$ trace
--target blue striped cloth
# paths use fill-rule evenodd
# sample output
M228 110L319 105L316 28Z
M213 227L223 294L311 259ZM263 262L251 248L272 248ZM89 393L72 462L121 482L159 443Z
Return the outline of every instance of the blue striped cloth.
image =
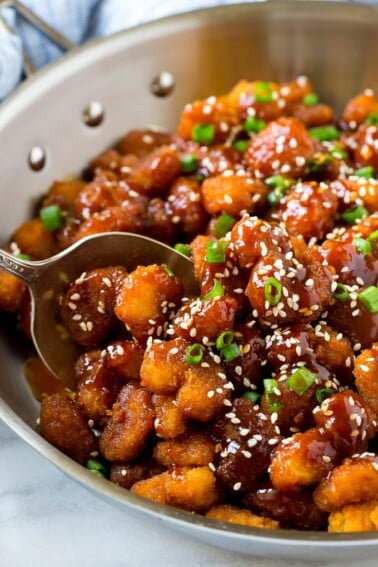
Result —
M22 0L24 4L55 28L65 35L75 43L81 44L90 38L108 35L112 33L143 22L172 14L202 7L252 1L265 1L263 0ZM0 10L0 15L10 27L16 31L17 35L11 33L3 27L0 18L0 101L12 92L22 78L23 67L22 44L35 67L39 68L62 55L62 50L16 13L13 9L8 7ZM378 2L378 0L359 0L363 2Z
M198 8L240 2L240 0L21 0L25 5L75 43L80 44L93 37L104 36L146 21L172 14ZM16 88L22 77L23 69L22 44L35 67L39 68L62 55L63 51L50 40L22 18L13 8L8 7L0 10L0 15L7 25L16 31L16 34L11 33L3 26L0 18L0 101Z

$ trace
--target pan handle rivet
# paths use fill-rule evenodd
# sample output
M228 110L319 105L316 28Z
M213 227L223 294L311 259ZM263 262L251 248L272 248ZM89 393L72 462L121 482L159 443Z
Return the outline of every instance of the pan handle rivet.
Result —
M150 89L152 93L156 96L161 97L166 97L170 95L173 91L175 87L175 81L173 75L167 71L163 71L153 79L150 85Z
M45 151L42 147L38 146L33 146L30 151L28 155L28 163L30 168L34 171L38 171L42 170L46 162L46 155Z
M105 115L105 111L101 103L95 101L91 101L88 105L83 111L82 116L85 124L90 127L95 127L99 125L103 122Z

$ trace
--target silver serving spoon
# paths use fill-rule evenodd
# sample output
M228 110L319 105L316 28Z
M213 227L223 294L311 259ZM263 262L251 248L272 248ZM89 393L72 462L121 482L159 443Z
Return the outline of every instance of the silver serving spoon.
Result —
M147 237L129 233L111 232L98 234L84 238L63 251L50 258L40 261L25 261L0 249L0 268L22 279L28 285L32 298L31 321L31 332L35 347L44 364L66 385L72 384L73 366L81 351L80 346L72 340L64 325L60 315L59 302L69 283L73 282L82 273L91 269L115 265L123 265L129 272L139 265L165 264L182 280L186 295L191 296L198 293L198 285L194 279L193 264L187 257L168 246Z

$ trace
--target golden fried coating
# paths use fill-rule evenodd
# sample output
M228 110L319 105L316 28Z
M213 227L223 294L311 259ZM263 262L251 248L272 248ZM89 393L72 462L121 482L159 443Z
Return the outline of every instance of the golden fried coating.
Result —
M334 468L326 479L323 480L315 490L314 495L314 500L318 507L328 512L333 512L347 505L373 501L378 496L378 456L370 453L365 453L358 457L345 459L341 465Z
M179 507L189 511L200 512L205 512L214 504L219 500L219 492L216 486L216 478L207 466L191 468L181 467L174 467L167 472L161 474L146 480L141 481L136 483L132 486L131 491L153 501Z
M366 503L347 505L341 509L331 513L329 519L328 531L341 533L350 532L375 531L378 530L378 500Z
M378 343L374 343L371 348L363 350L360 355L356 358L354 367L355 383L358 391L363 398L372 410L378 415Z
M168 467L172 465L189 467L196 466L205 466L212 462L215 454L215 445L207 435L199 433L188 433L171 440L161 441L157 443L153 452L154 459L160 464Z
M217 520L250 527L255 527L269 529L279 529L280 525L278 521L253 514L252 512L246 509L241 509L231 505L224 505L220 504L214 506L207 512L206 517Z

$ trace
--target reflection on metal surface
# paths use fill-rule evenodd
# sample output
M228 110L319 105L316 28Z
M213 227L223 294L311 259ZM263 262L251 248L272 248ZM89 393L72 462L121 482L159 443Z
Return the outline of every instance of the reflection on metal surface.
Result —
M85 124L90 127L95 127L100 125L103 121L105 117L105 111L101 103L97 101L91 101L88 105L84 110L82 116Z
M46 161L46 152L42 147L38 146L33 146L28 155L28 164L32 170L37 172L43 169L45 165Z
M163 71L157 76L152 80L150 87L152 93L158 97L164 98L170 95L173 91L175 87L175 81L173 75L167 71Z

